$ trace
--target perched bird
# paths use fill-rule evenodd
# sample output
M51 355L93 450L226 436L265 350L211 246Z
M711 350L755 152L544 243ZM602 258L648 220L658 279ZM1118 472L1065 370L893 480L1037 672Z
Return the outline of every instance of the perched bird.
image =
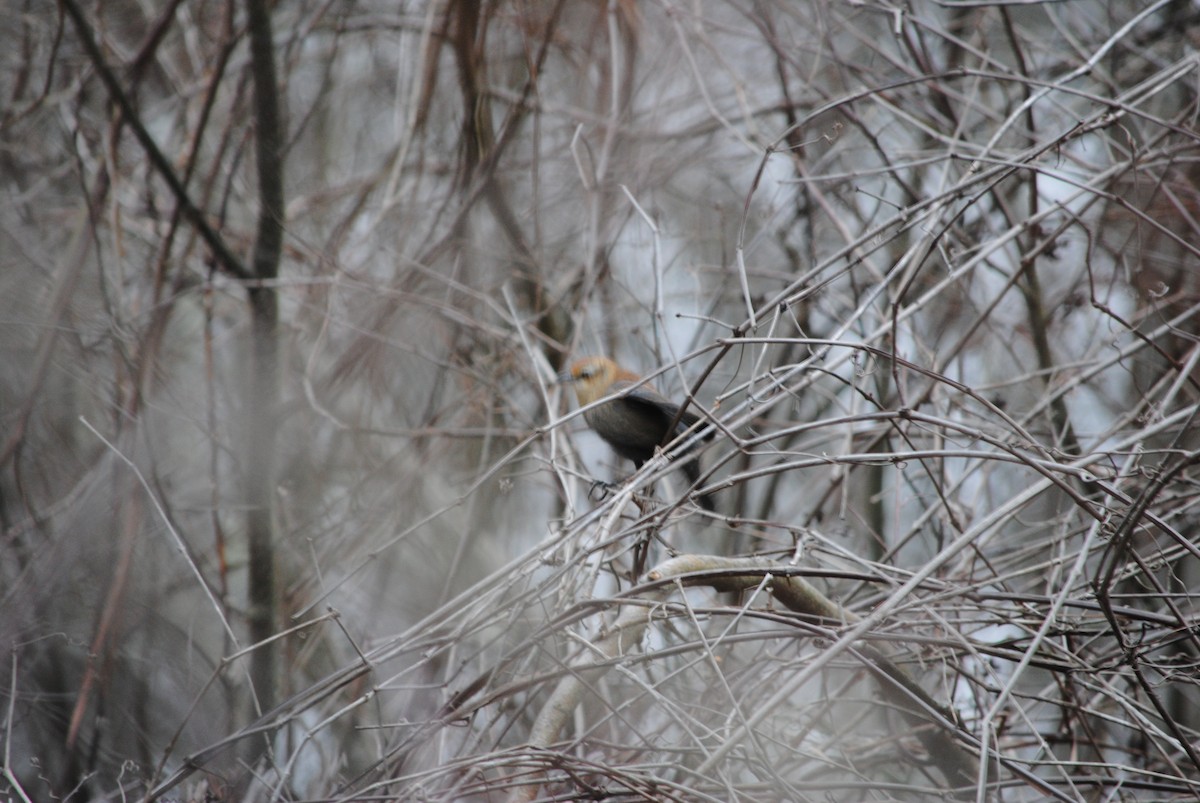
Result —
M686 410L679 416L680 407L647 385L639 385L640 377L622 368L609 358L594 356L575 361L559 378L563 383L573 385L579 405L585 406L607 396L616 397L585 412L584 417L589 426L621 456L630 460L639 468L654 455L656 448L665 445L700 420L696 414ZM700 472L697 461L693 458L681 466L692 484L697 482ZM702 496L699 501L707 509L712 510L711 500ZM674 421L675 428L668 431Z

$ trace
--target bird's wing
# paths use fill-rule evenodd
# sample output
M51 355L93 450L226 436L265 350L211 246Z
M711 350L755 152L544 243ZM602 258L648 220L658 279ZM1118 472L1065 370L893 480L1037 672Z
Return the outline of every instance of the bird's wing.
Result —
M641 385L630 390L624 397L628 401L661 418L663 427L668 426L678 414L680 406L672 402L653 389L645 385ZM675 434L681 433L700 420L698 416L690 411L685 411L676 427ZM620 392L634 384L627 382L617 382L612 385L613 392Z

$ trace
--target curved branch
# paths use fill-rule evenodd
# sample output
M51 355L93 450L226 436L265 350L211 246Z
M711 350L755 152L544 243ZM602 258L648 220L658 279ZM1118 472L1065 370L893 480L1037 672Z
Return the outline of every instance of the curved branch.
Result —
M153 168L162 178L180 206L184 215L197 230L213 253L219 266L228 273L242 280L255 279L217 232L207 222L204 212L193 203L184 185L141 121L130 99L123 90L117 77L107 64L82 11L74 0L63 0L63 6L73 22L84 50L105 86L112 101L119 109L145 152Z
M675 579L684 587L706 586L721 592L739 592L763 587L790 610L815 618L844 623L860 622L862 618L834 602L802 577L772 574L775 564L762 558L731 558L695 554L673 557L648 572L646 580L661 584L639 597L640 604L623 607L615 622L605 629L604 635L591 643L590 660L575 667L571 674L561 679L539 712L529 733L529 745L545 748L557 741L592 682L610 668L610 661L639 643L654 614L644 603L664 600L677 586L661 581ZM877 680L886 700L898 709L951 785L973 789L978 776L978 763L953 737L958 725L952 712L934 701L907 672L877 648L864 642L849 651L864 663ZM530 783L515 788L508 800L517 803L534 799L539 785Z

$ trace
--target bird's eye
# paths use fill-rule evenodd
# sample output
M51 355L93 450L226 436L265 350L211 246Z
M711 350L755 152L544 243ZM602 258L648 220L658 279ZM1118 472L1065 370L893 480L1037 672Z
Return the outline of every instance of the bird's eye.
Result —
M597 372L596 366L587 365L580 368L578 373L580 378L585 379L589 379L595 376Z

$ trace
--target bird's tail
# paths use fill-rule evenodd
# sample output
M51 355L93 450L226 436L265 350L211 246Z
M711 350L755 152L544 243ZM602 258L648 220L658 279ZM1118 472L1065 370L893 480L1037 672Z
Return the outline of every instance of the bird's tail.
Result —
M682 468L686 475L691 486L695 486L699 482L700 476L700 466L698 458L692 458L683 463ZM704 494L696 497L696 500L703 509L709 512L715 512L714 502L711 494Z

